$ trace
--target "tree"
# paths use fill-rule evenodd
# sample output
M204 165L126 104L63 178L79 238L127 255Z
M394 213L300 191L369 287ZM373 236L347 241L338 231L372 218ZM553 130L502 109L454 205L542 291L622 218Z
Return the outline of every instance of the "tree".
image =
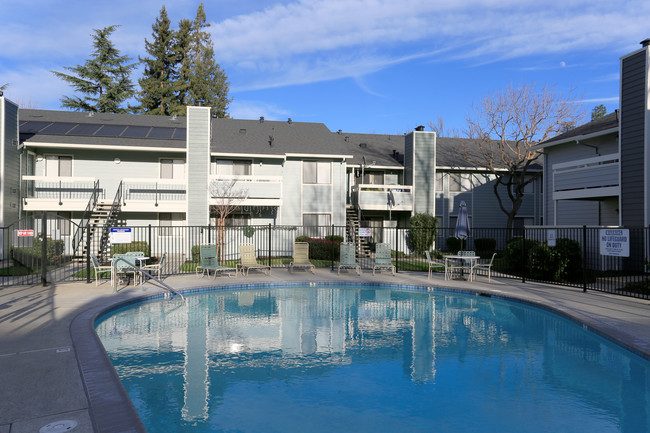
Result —
M512 85L485 97L478 103L473 104L467 119L468 136L473 139L474 146L465 146L463 150L464 159L479 168L486 170L495 180L493 187L500 208L507 216L507 228L512 229L517 214L523 202L525 188L541 176L541 171L531 170L541 154L532 147L537 144L551 138L577 122L584 117L579 104L573 100L571 93L565 97L551 87L545 86L538 90L534 84Z
M190 85L191 65L192 65L189 57L190 43L192 35L192 21L187 19L182 19L179 23L179 27L175 35L173 47L175 58L176 69L173 81L174 95L173 101L171 105L171 113L178 115L186 115L186 105L189 101L189 96L188 94Z
M229 85L225 72L215 60L213 44L209 34L204 30L209 27L206 18L202 2L198 7L196 17L192 23L189 45L185 60L190 62L188 90L186 105L193 105L200 103L214 108L212 113L214 117L228 117L228 107L232 99L228 97Z
M606 105L601 104L596 106L592 109L591 115L591 119L592 121L602 117L606 115L607 114L607 110L605 106Z
M412 216L409 221L410 225L409 238L409 244L412 250L419 254L429 250L435 240L438 227L438 219L428 214L419 213Z
M212 181L209 186L210 195L215 203L211 208L210 213L216 217L217 237L217 243L219 251L223 252L223 245L225 238L225 227L228 216L238 209L249 193L247 190L237 187L237 179L223 180Z
M70 97L64 96L61 101L63 107L78 111L123 113L128 112L127 108L120 107L122 103L134 95L135 91L129 76L137 64L127 64L132 59L121 54L114 46L109 37L118 26L113 25L102 29L94 29L93 44L94 50L91 57L82 65L63 68L73 73L69 74L55 71L51 71L57 76L65 81L84 97Z
M172 115L172 105L174 101L174 88L173 81L176 75L176 55L174 51L174 43L175 33L170 27L170 22L165 7L163 6L158 17L152 27L152 42L145 40L145 48L149 56L139 59L144 65L143 75L138 81L141 89L138 95L141 110L149 114L160 115Z
M455 128L449 129L445 129L444 122L444 118L439 115L436 122L430 120L428 124L431 130L435 132L437 137L446 137L457 138L461 135L459 131Z

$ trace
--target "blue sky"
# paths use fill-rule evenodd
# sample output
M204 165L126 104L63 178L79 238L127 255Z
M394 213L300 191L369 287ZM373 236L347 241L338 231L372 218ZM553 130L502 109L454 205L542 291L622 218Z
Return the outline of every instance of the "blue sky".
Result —
M510 84L529 83L551 86L566 94L571 90L587 115L595 105L606 104L609 113L618 107L619 57L640 47L639 42L650 37L650 1L628 0L620 3L597 0L532 1L526 0L277 0L204 0L218 61L229 77L233 102L230 108L231 117L252 119L259 118L325 123L331 131L401 134L442 117L446 128L463 129L471 103ZM50 72L83 63L90 54L93 29L120 24L112 39L117 48L134 59L145 55L144 38L151 40L151 27L164 4L175 29L180 18L194 18L199 1L113 0L77 1L35 0L20 2L0 1L0 41L0 84L10 83L4 95L26 108L59 109L61 96L73 94L68 86ZM137 83L140 69L131 77Z

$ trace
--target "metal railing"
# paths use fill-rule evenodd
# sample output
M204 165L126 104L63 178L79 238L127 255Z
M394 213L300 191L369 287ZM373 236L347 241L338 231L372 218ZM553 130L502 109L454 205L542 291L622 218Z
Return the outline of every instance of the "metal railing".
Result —
M96 205L99 198L99 180L96 180L93 188L93 192L90 198L76 230L73 237L73 250L77 253L82 241L84 238L84 234L93 211Z

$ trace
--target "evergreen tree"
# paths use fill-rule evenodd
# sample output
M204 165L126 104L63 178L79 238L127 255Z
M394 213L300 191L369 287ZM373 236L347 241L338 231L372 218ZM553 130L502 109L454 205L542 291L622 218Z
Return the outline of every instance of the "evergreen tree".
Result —
M118 27L114 25L98 30L94 29L93 42L94 51L91 58L87 59L84 64L73 67L64 67L73 74L51 71L57 76L65 81L78 92L83 93L83 97L70 97L64 96L61 101L63 107L78 111L123 113L129 111L120 105L135 94L134 87L130 79L130 75L136 64L127 64L132 59L127 56L122 56L109 39L110 35Z
M174 95L170 110L172 114L181 115L186 115L186 105L190 103L189 93L191 69L192 65L189 55L192 32L192 21L188 19L182 19L179 23L179 27L175 35L173 49L175 57L175 75L173 81Z
M214 47L209 34L203 30L210 26L206 21L206 17L202 2L198 7L196 17L192 24L189 47L187 55L191 64L189 78L188 97L186 101L186 105L193 105L199 102L207 106L213 107L212 116L217 117L228 117L228 107L232 99L228 97L229 87L226 74L214 58Z
M595 106L592 110L591 115L591 119L592 121L602 117L606 115L607 111L606 107L602 104Z
M144 64L143 76L138 81L141 89L138 95L141 110L149 114L160 115L171 115L174 96L174 87L173 82L175 78L176 56L173 48L175 33L170 27L170 22L165 7L163 6L158 17L152 27L152 42L145 40L145 47L148 57L138 59Z

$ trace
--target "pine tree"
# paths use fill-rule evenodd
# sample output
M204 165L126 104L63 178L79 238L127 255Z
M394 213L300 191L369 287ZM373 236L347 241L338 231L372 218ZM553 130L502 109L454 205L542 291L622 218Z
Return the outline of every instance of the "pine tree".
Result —
M192 64L189 57L190 45L192 34L192 21L187 19L182 19L179 23L179 27L175 34L173 49L175 57L175 75L173 80L174 94L173 101L170 108L171 114L182 115L186 115L186 105L189 104L189 97L190 79Z
M170 21L164 6L163 6L158 17L152 27L152 42L145 40L145 47L148 57L138 59L144 64L143 76L138 81L141 90L138 94L138 99L140 103L140 110L153 115L171 115L174 96L174 88L173 81L176 75L176 56L173 47L175 33L170 27Z
M64 68L74 74L51 71L58 77L65 81L84 97L70 97L64 96L61 101L63 107L78 111L123 113L129 110L120 105L135 94L134 87L130 79L130 74L137 64L128 64L132 59L127 56L122 56L109 39L110 35L118 26L114 25L100 29L94 29L93 44L94 50L91 57L82 65Z
M212 116L217 117L228 117L228 107L232 99L228 97L229 83L225 72L215 60L213 44L209 34L203 30L210 26L206 21L206 17L202 2L198 7L196 17L193 22L191 31L189 49L187 56L191 64L189 78L189 84L187 105L193 105L199 102L207 106L213 107Z

